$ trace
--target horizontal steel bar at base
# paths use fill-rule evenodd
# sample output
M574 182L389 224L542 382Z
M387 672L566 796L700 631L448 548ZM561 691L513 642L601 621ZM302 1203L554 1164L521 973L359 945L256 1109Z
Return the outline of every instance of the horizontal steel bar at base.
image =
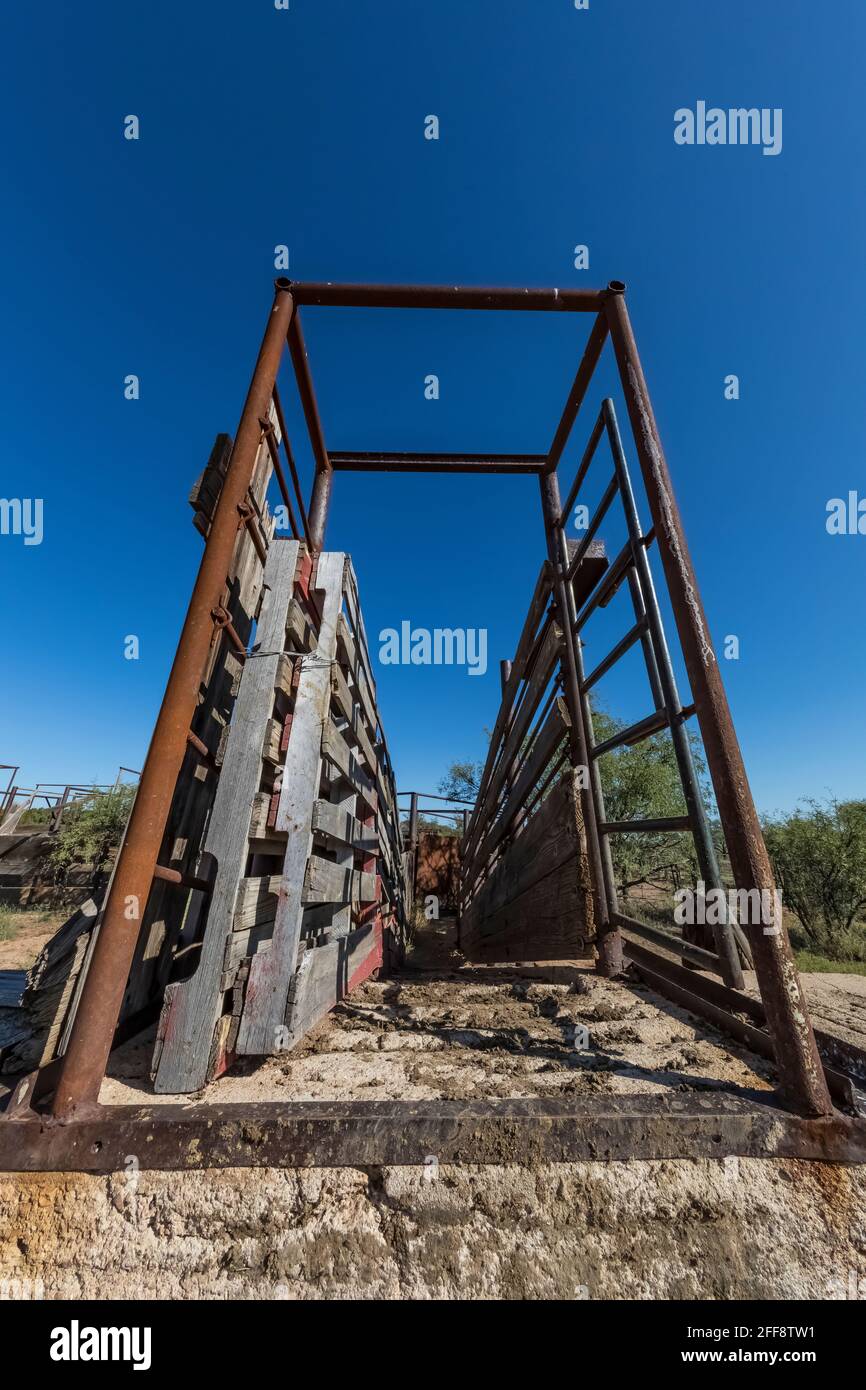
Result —
M806 1119L778 1107L771 1093L749 1092L746 1099L720 1089L685 1095L592 1097L567 1099L310 1102L96 1107L70 1121L39 1117L0 1119L0 1170L109 1173L124 1170L133 1154L142 1169L184 1171L234 1167L313 1167L448 1164L510 1164L741 1157L806 1159L850 1163L866 1162L866 1122L835 1113L824 1119Z

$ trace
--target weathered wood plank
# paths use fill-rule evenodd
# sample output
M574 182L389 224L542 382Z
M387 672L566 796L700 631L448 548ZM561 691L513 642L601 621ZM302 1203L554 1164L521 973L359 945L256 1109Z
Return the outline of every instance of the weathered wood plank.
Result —
M460 920L470 928L525 891L580 850L571 782L572 774L569 768L561 780L501 855L468 904L464 904Z
M241 1054L268 1055L278 1049L279 1030L283 1027L290 983L295 973L303 918L303 888L306 864L312 845L312 816L319 789L323 734L328 722L330 691L330 663L335 659L337 619L341 608L345 555L331 552L319 556L316 585L320 595L322 620L316 650L317 662L301 666L276 823L278 829L289 832L282 876L284 887L277 905L271 949L251 959L245 1007L238 1032L237 1047Z
M378 713L375 698L371 690L358 655L357 648L345 616L341 613L338 620L337 631L339 659L347 668L352 676L354 684L359 696L368 728L373 729L378 727Z
M474 848L477 837L477 817L498 757L502 740L509 725L511 712L517 692L523 679L527 660L532 650L549 600L552 583L552 571L549 562L545 561L542 565L512 665L511 673L503 693L503 697L491 736L487 757L480 781L478 797L469 823L467 839L467 850Z
M570 726L570 722L565 699L557 697L542 728L537 735L531 749L516 778L499 818L489 830L480 847L464 865L464 884L469 888L486 868L492 852L506 834L513 829L532 789L539 781L548 767Z
M527 682L520 703L514 711L512 720L503 743L502 752L485 794L477 803L474 834L467 842L467 853L471 856L473 845L483 835L495 816L499 800L516 758L523 746L533 717L558 664L562 640L562 631L556 623L550 622Z
M357 929L341 940L318 947L305 953L292 984L287 1010L288 1048L293 1047L331 1009L382 964L382 930L379 924L370 924Z
M465 932L461 921L459 944L461 951L471 961L485 962L563 960L583 958L588 952L586 941L591 930L585 912L590 886L580 880L581 861L574 856L486 920L483 936L478 928Z
M214 857L217 867L198 967L190 979L171 986L162 1046L155 1077L155 1089L162 1093L185 1093L199 1088L208 1078L208 1067L213 1065L215 1032L224 1001L219 989L228 938L232 933L235 901L248 854L248 836L252 807L261 782L263 732L271 711L287 610L292 599L299 543L283 541L270 547L265 572L266 585L253 656L246 662L240 684L225 761L204 846Z
M369 805L375 808L376 784L361 763L341 732L337 729L329 717L327 717L322 731L321 754L339 769L340 773L352 783L358 793L362 795Z
M375 854L379 853L379 836L375 829L365 827L349 812L337 804L319 799L314 806L312 826L313 830L325 835L336 841L353 849Z
M376 898L376 874L364 872L323 859L313 853L307 863L304 885L304 903L326 903L357 904L373 902Z
M339 713L347 722L349 734L358 745L366 761L368 769L372 773L378 762L365 722L362 705L354 697L339 665L335 664L331 671L332 711L335 707Z

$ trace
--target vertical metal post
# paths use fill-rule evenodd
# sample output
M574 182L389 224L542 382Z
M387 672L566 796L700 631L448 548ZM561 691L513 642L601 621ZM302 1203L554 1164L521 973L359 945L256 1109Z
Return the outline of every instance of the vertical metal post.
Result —
M415 791L410 794L410 819L409 832L410 846L413 851L416 848L418 839L418 795Z
M50 831L54 832L58 830L61 822L63 813L69 798L71 788L68 784L64 789L52 814L50 825Z
M323 548L333 480L333 473L325 442L317 401L310 371L307 351L299 315L295 313L291 320L288 337L289 347L315 461L315 475L308 516L310 545L315 553L320 553Z
M719 670L626 306L621 282L612 282L605 308L659 548L735 880L739 889L774 891L773 876ZM774 1046L781 1087L790 1102L809 1115L831 1114L832 1104L814 1038L801 983L783 922L769 929L753 922L748 931L758 982Z
M655 676L659 683L694 841L695 849L702 876L712 889L722 890L722 882L708 820L699 787L687 731L682 716L682 707L645 546L637 507L612 400L606 399L603 404L604 417L617 476L634 563L637 594L633 591L636 618L645 615L654 657L650 680ZM713 938L724 981L730 988L743 989L744 982L735 940L725 912L724 920L713 926Z
M63 1057L52 1108L55 1116L68 1116L79 1106L97 1101L176 783L186 748L189 729L197 704L200 681L214 631L213 611L220 606L237 535L239 512L249 486L261 438L260 419L268 414L274 384L294 307L288 281L277 280L275 296L201 562L124 839L117 861L67 1049Z
M311 547L315 553L320 553L323 548L333 483L333 473L330 467L316 470L311 497L308 521Z
M622 940L617 926L611 921L606 889L605 868L598 829L599 817L595 804L588 749L575 652L576 637L571 621L562 551L559 542L561 505L557 474L552 472L539 476L543 517L549 558L554 574L554 592L564 636L564 689L571 721L570 738L570 759L572 768L586 770L580 777L580 794L594 899L599 973L611 977L622 970Z

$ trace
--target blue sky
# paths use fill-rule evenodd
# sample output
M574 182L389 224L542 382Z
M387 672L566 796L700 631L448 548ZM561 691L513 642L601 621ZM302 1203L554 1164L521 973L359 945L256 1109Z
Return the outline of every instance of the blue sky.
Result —
M297 0L283 13L271 1L65 5L51 1L4 12L2 114L2 496L44 498L43 544L0 535L4 677L0 686L0 761L21 764L23 781L112 780L118 764L141 766L201 550L185 498L218 430L234 432L272 293L274 245L288 244L293 279L581 286L627 281L631 312L714 637L739 636L740 660L723 662L731 703L759 808L786 808L804 794L864 795L863 537L826 534L827 499L866 489L864 461L864 7L855 0L732 0L720 7L689 0L592 0L586 12L566 0L442 0L430 4ZM450 760L482 756L498 702L498 658L512 654L544 549L536 479L337 476L327 545L352 552L370 635L399 624L488 628L490 665L484 678L453 668L380 667L379 698L400 786L433 790ZM590 324L579 317L321 310L305 313L305 332L330 448L543 451L548 447ZM680 147L673 140L675 109L697 103L783 108L783 152L771 159L753 147ZM600 688L609 710L630 719L650 710L641 670L630 664ZM601 394L616 384L607 366L560 470L565 492ZM592 665L628 624L624 607L587 635ZM300 413L292 402L289 429L309 479ZM141 400L123 400L126 373L141 376ZM123 118L140 116L140 140L123 140ZM740 375L741 399L724 400L726 374ZM127 633L140 636L140 661L123 659ZM423 399L426 374L440 376L440 400ZM589 245L590 269L574 269L575 244ZM424 140L424 118L439 116L440 140Z

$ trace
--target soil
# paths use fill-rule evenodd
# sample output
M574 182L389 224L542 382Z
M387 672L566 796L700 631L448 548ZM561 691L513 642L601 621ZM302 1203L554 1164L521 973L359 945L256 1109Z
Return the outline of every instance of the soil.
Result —
M104 1177L65 1173L0 1175L0 1296L57 1298L444 1299L846 1299L866 1287L866 1169L798 1160L731 1159L310 1169L237 1169L163 1173L137 1169ZM767 1089L765 1065L641 986L610 983L593 975L589 961L501 968L466 965L453 951L449 924L431 927L396 978L366 983L288 1055L239 1066L201 1093L210 1100L422 1098L654 1092L696 1088ZM107 1102L171 1101L148 1092L152 1033L117 1051L100 1099ZM841 1010L851 1028L865 1002L857 978L841 977L852 1001L840 1006L831 976L821 976L822 1008ZM588 1047L574 1046L578 1028L588 1029Z
M514 1098L590 1094L659 1094L672 1090L724 1088L736 1092L772 1089L770 1066L638 983L627 986L598 977L590 962L502 967L466 964L453 948L453 922L428 927L402 972L383 981L368 981L337 1007L287 1055L242 1061L196 1096L207 1101ZM148 1077L154 1030L149 1030L116 1051L99 1099L106 1104L176 1102L177 1096L151 1094Z
M0 940L0 970L15 969L29 969L34 963L39 953L70 914L69 907L63 907L55 911L19 910L7 909L4 913L4 924L14 932L10 939Z

